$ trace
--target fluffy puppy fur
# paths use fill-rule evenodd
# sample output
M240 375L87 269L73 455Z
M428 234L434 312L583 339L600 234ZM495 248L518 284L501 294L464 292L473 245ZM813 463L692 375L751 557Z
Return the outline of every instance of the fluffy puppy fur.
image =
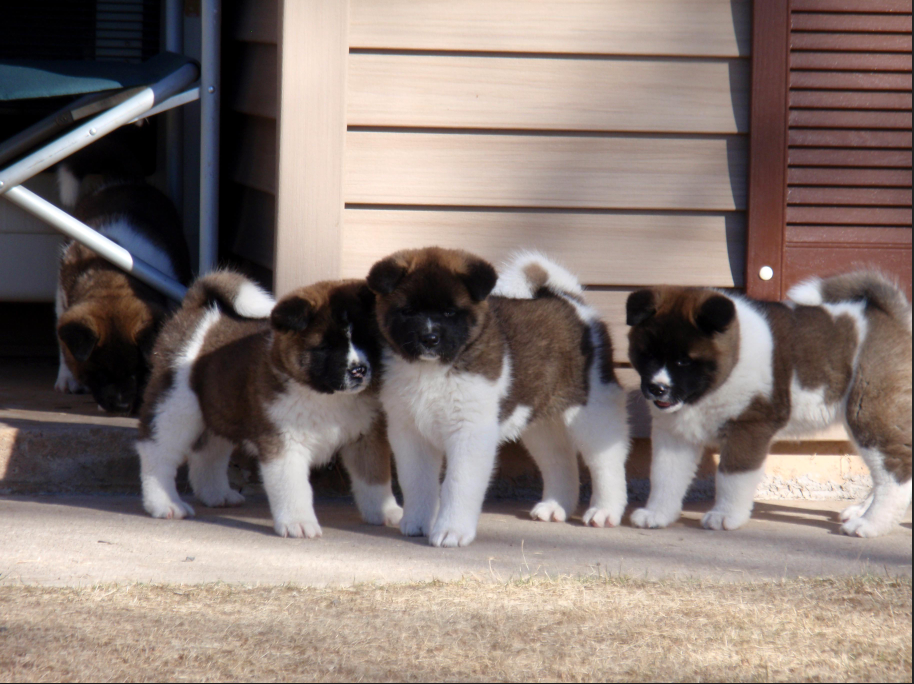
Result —
M787 303L760 302L711 290L662 287L634 292L627 301L631 362L642 378L642 391L653 412L651 488L648 504L631 515L634 526L663 527L679 518L683 498L705 446L716 445L720 450L716 504L701 522L708 529L736 529L748 521L770 443L775 437L803 434L843 421L871 471L875 489L864 504L847 509L842 515L844 533L864 537L882 535L898 524L911 499L912 365L911 306L897 288L875 272L857 272L823 280L813 279L791 289Z
M209 274L192 285L182 307L164 327L155 346L153 370L141 413L138 442L144 506L153 517L184 518L194 510L179 498L175 485L176 469L188 459L190 483L198 499L208 506L228 506L242 504L243 496L230 488L226 469L234 446L242 447L258 459L277 535L314 538L322 534L314 511L309 476L311 468L327 463L338 449L352 480L354 498L365 521L374 524L398 524L402 513L391 492L390 452L374 384L378 368L379 341L373 318L373 295L362 281L322 282L292 292L274 305L272 298L241 275L225 271Z
M464 546L473 541L499 443L521 438L539 466L544 480L544 498L531 510L534 519L563 521L575 511L579 495L576 453L580 450L593 475L593 496L584 523L599 527L618 525L626 503L624 464L630 449L624 395L614 376L610 338L606 326L581 299L581 287L571 275L539 254L521 255L498 280L493 266L466 252L434 248L398 252L372 266L367 283L377 295L376 316L386 343L381 394L405 503L401 531L410 536L428 535L432 546ZM438 482L445 455L448 460L443 484Z
M149 372L149 356L158 330L173 304L162 295L119 269L79 243L70 242L62 253L56 297L57 329L60 350L59 371L54 389L63 392L91 392L101 408L111 412L135 412ZM164 194L140 180L107 179L78 200L74 214L80 220L179 282L187 285L191 276L187 248L176 209ZM57 171L69 201L79 184L77 178L67 166Z

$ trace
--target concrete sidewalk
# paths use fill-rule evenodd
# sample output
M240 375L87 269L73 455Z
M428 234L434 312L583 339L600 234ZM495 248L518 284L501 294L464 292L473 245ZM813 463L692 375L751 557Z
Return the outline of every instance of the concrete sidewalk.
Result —
M353 506L344 500L318 501L317 512L325 535L319 540L284 540L273 533L268 507L262 499L235 509L207 509L197 504L198 517L181 521L155 520L144 513L138 496L0 496L0 578L2 582L69 586L116 582L229 583L258 584L292 583L318 586L373 582L406 582L471 578L499 582L530 576L619 574L636 577L690 577L718 581L739 581L801 576L824 576L866 573L912 576L912 541L910 509L904 524L888 536L867 541L839 535L836 515L848 502L758 502L751 522L736 532L708 532L699 526L700 515L711 505L692 506L678 523L665 530L638 530L626 523L618 529L585 529L578 519L569 524L532 522L527 514L531 503L512 501L486 505L476 542L464 549L435 549L424 539L403 538L396 529L362 525Z

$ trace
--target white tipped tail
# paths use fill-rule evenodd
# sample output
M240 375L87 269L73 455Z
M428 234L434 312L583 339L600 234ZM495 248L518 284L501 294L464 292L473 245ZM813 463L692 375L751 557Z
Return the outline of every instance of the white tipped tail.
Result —
M74 208L78 202L81 185L81 179L76 176L66 164L62 164L58 167L57 174L57 181L60 199L62 206L68 209Z
M577 278L564 268L538 252L532 251L516 253L502 270L492 294L498 296L519 299L533 299L544 289L558 296L580 297L583 293L583 289Z
M245 318L264 318L269 317L275 305L275 299L268 293L242 275L231 271L222 270L213 272L198 279L188 291L183 304L183 308L206 307L215 301Z

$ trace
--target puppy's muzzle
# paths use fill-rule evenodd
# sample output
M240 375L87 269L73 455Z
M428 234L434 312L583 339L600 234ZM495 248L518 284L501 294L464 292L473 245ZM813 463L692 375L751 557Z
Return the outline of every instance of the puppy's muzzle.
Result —
M347 375L352 382L356 384L364 380L368 375L368 367L362 363L349 368L347 371Z

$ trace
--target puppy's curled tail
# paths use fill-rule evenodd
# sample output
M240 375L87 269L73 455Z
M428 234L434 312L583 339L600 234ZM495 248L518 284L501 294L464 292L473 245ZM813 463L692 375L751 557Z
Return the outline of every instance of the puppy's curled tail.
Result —
M531 299L550 295L568 297L578 300L583 296L583 289L577 278L564 268L538 252L532 251L525 251L515 254L501 271L492 295L517 299Z
M864 271L852 272L824 279L813 278L797 285L789 291L788 297L799 304L818 305L825 303L833 304L850 301L865 301L868 307L877 308L896 320L910 332L912 328L912 308L905 295L889 278L877 271Z
M243 275L227 270L217 270L197 279L189 289L183 303L183 309L204 308L216 303L221 307L245 318L268 318L275 304L273 297Z

